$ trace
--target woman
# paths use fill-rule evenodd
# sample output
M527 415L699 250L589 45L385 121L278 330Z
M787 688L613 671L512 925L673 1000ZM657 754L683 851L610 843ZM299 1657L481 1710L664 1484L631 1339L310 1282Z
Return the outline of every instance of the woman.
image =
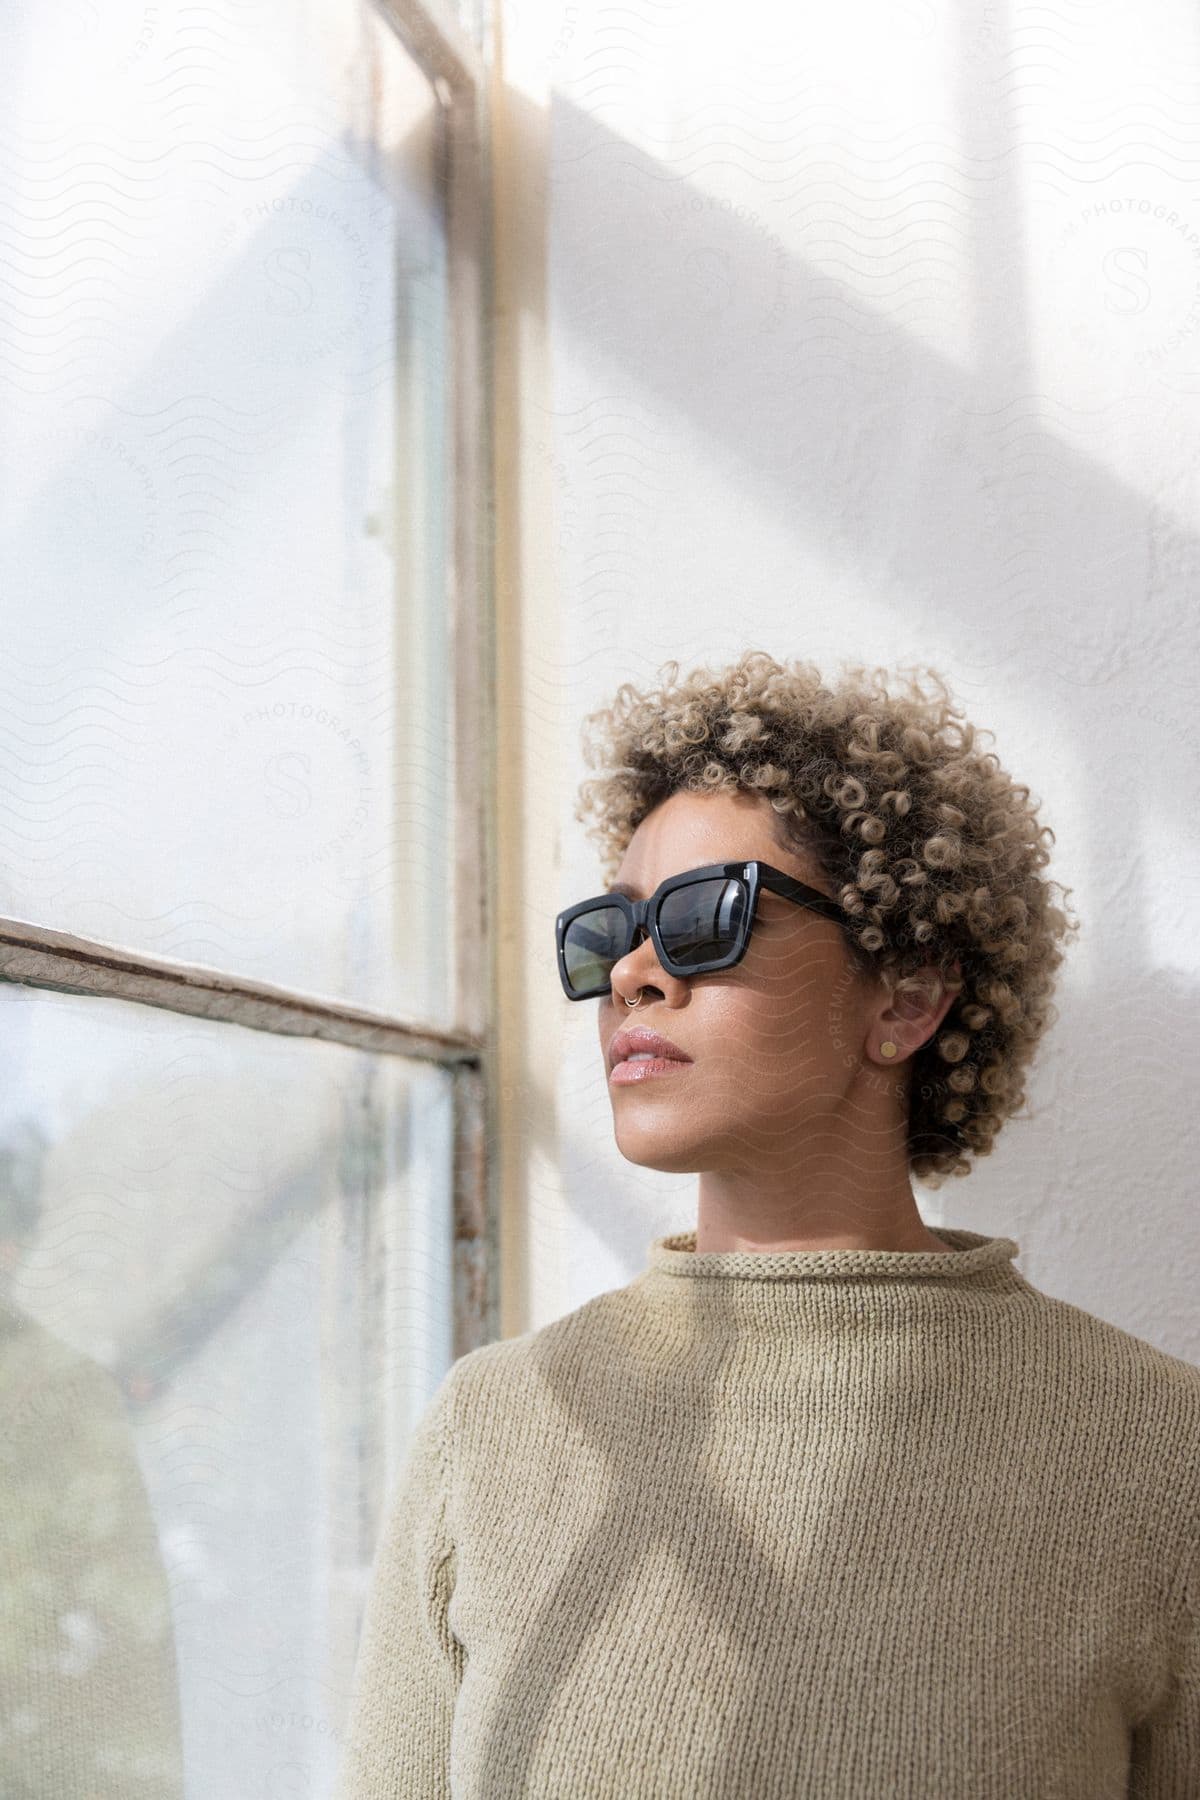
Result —
M1049 998L1071 922L1043 874L1050 830L946 697L854 668L827 687L815 668L755 654L643 695L627 684L602 714L577 818L597 814L606 888L557 918L559 974L569 999L594 1001L619 1151L638 1166L699 1174L696 1229L653 1239L644 1272L543 1328L476 1350L452 1365L418 1427L378 1554L350 1716L342 1790L345 1800L797 1796L821 1800L1186 1800L1200 1792L1200 1370L1027 1283L1012 1238L923 1225L909 1182L966 1176L1024 1100L1022 1077L1054 1013Z

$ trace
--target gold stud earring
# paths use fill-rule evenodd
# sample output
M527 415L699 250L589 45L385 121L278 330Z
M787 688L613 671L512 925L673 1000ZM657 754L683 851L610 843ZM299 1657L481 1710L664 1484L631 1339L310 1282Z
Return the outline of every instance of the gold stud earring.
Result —
M882 1055L889 1058L895 1055L897 1050L897 1045L893 1042L888 1040L881 1043L880 1050Z

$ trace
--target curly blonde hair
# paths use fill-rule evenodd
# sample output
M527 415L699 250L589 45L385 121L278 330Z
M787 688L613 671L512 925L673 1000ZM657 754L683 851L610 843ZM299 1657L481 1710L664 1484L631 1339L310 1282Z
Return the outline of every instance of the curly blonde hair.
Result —
M677 660L660 666L661 689L645 693L625 682L611 705L586 716L581 733L586 764L607 772L581 784L575 816L599 847L606 886L611 885L635 828L654 807L676 791L711 793L743 790L769 799L779 846L812 856L850 917L844 932L854 964L864 976L877 975L890 995L924 991L916 970L932 963L956 996L936 1033L914 1056L907 1142L910 1174L934 1188L990 1152L1001 1125L1025 1103L1023 1079L1037 1042L1059 1015L1050 1000L1065 941L1080 925L1053 901L1074 891L1042 877L1054 831L1037 823L1029 788L1015 784L992 751L983 752L938 671L927 668L937 692L928 696L911 668L903 691L887 692L888 671L843 664L840 681L830 687L811 662L781 663L759 650L723 670L695 668L679 682Z

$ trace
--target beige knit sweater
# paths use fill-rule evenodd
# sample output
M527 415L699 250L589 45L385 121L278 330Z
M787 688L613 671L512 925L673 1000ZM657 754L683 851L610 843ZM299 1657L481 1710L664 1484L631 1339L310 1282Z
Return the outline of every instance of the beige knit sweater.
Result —
M474 1350L450 1367L416 1429L378 1551L348 1715L339 1800L712 1800L1200 1800L1200 1369L1031 1286L1014 1266L1015 1240L942 1228L955 1253L860 1250L695 1254L695 1232L654 1239L645 1272L542 1328Z

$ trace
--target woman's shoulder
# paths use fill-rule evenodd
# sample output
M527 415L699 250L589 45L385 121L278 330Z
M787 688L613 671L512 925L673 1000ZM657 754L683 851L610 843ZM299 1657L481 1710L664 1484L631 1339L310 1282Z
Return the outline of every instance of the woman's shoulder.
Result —
M637 1307L630 1305L623 1288L601 1293L548 1323L507 1338L491 1341L464 1354L452 1364L442 1384L447 1418L459 1448L485 1450L490 1445L528 1445L560 1430L570 1420L580 1424L608 1412L635 1353Z
M606 1290L545 1324L512 1336L490 1341L456 1359L448 1373L461 1394L482 1397L499 1384L522 1382L539 1370L552 1365L561 1367L580 1357L591 1358L606 1339L615 1343L625 1334L632 1317L628 1289Z
M1036 1289L1040 1315L1045 1328L1056 1339L1060 1355L1080 1368L1105 1377L1105 1383L1138 1389L1147 1395L1156 1394L1171 1407L1183 1407L1200 1423L1200 1366L1077 1304Z

